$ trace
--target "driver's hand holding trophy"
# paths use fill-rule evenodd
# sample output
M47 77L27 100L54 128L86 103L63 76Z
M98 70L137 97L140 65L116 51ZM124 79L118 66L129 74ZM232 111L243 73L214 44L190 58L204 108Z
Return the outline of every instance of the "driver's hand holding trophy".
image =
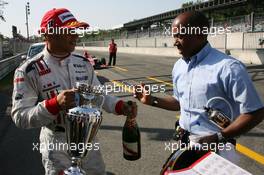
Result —
M76 145L83 144L85 145L92 142L99 128L102 121L102 107L104 103L105 97L104 92L97 86L91 86L87 84L77 82L76 87L70 90L64 90L57 96L57 100L58 104L61 109L66 111L66 131L67 141L68 145L74 144ZM81 164L81 159L87 154L88 150L79 150L78 148L73 150L68 149L68 153L71 158L71 167L64 171L64 174L75 175L80 174L82 175L86 172L80 168ZM124 102L121 106L121 113L127 117L131 121L131 125L134 125L136 114L137 116L137 106L135 102L130 101ZM129 138L129 132L127 136Z

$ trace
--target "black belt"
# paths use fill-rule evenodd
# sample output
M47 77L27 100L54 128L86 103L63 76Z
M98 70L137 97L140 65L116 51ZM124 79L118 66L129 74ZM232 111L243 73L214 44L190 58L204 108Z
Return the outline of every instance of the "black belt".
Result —
M185 130L179 126L179 122L177 120L175 124L175 129L174 140L181 140L181 144L182 143L188 144L190 142L189 138L190 134L191 133ZM235 147L236 145L236 140L234 138L231 138L227 139L223 142L226 143L230 143L234 145Z

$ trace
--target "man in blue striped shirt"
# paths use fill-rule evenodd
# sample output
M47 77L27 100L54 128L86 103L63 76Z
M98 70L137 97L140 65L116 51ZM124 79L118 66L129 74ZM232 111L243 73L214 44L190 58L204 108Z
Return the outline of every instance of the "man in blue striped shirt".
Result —
M209 23L207 18L200 12L186 12L176 17L172 25L172 30L175 41L174 46L176 46L182 56L175 64L172 71L173 85L173 96L163 98L147 95L146 91L140 92L135 92L135 96L144 104L150 105L169 110L180 111L180 115L179 126L190 134L189 138L191 142L203 144L219 143L230 140L232 138L237 137L253 128L263 120L264 109L263 105L251 80L244 65L239 61L211 47L207 40L207 35L209 31ZM224 128L219 127L214 123L209 120L208 112L204 108L205 106L212 109L216 109L229 118L232 123ZM236 162L236 157L234 149L234 145L232 145L232 149L228 151L224 150L219 150L219 154L233 162Z

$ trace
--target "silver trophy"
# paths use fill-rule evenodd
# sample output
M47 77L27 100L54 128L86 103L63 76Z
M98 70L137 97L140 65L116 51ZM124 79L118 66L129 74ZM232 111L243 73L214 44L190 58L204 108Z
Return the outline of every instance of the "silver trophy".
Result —
M66 116L66 133L67 141L68 145L75 145L75 150L68 149L68 153L71 158L71 167L64 171L64 174L69 175L86 175L85 171L80 168L81 164L81 159L86 156L86 155L89 150L85 149L87 144L91 144L97 133L102 121L102 107L105 98L102 92L98 88L82 83L76 83L76 87L78 90L75 97L76 105L77 106L69 110ZM82 146L81 148L79 147L80 143Z

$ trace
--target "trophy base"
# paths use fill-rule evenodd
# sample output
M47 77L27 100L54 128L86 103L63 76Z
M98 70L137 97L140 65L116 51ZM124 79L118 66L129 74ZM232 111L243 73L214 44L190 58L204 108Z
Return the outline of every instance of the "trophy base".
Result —
M71 167L66 170L64 170L64 174L67 175L86 175L86 173L77 166L78 167Z

